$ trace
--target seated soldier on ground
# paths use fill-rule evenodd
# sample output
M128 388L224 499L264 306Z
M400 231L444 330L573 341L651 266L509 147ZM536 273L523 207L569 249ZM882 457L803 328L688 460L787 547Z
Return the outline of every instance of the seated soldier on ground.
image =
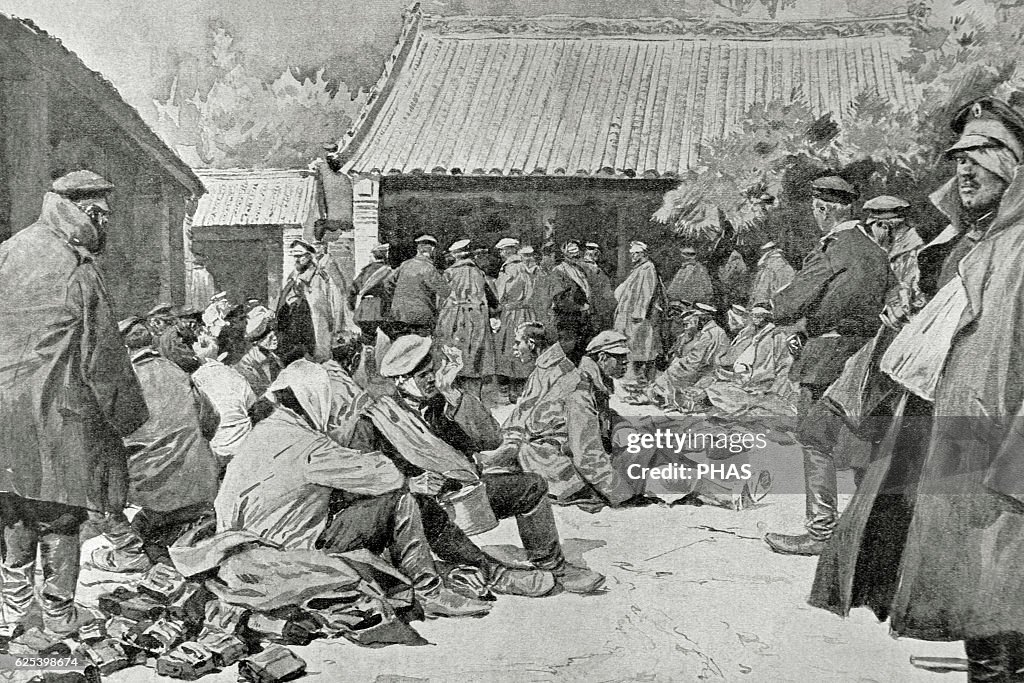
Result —
M715 374L715 381L704 389L708 406L721 414L736 417L748 414L762 416L795 416L799 388L787 376L793 360L788 341L789 334L774 325L770 311L765 305L757 305L751 311L751 333L743 351L730 358L732 365L721 365Z
M287 549L343 552L365 548L377 554L388 548L393 563L411 579L427 617L483 616L490 610L490 603L461 596L444 587L434 564L424 533L418 505L404 488L405 478L381 452L362 452L342 447L330 437L333 406L328 372L320 365L301 359L286 367L267 391L276 406L273 413L254 427L229 465L215 502L218 531L247 530ZM351 495L348 505L329 518L332 494L336 489Z
M694 399L702 393L702 387L713 381L716 361L728 344L728 338L713 318L716 309L708 305L698 303L695 309L684 315L684 333L693 335L692 339L683 346L667 368L647 391L647 399L657 405L673 410L691 411L694 406Z
M516 331L514 351L525 362L535 362L535 369L528 379L522 396L502 427L502 444L498 449L481 455L496 465L541 474L547 483L549 493L560 503L582 503L590 508L607 504L616 507L640 501L629 479L615 469L602 437L601 418L596 391L608 394L608 384L614 376L623 376L628 348L624 336L610 331L598 336L587 348L595 357L586 359L588 371L586 376L568 360L559 343L549 344L543 327L536 323L523 323Z
M418 499L431 549L444 561L477 567L487 572L493 591L537 597L553 590L556 581L567 592L590 593L604 585L604 575L570 564L564 556L545 482L539 475L513 471L493 471L486 468L478 478L474 456L501 443L499 426L479 398L452 387L462 363L458 349L444 348L446 360L435 376L431 338L408 335L398 338L381 360L380 375L392 378L400 394L396 397L379 397L358 423L349 445L360 450L382 450L409 479L409 487ZM491 510L497 519L515 517L523 547L535 570L510 569L480 550L437 504L437 497L479 479L484 486Z
M131 317L118 324L149 409L149 420L124 440L128 450L129 504L140 508L130 524L123 513L109 514L104 525L104 534L111 545L94 549L90 559L97 568L114 572L136 572L148 569L152 559L164 559L166 547L191 525L205 518L211 518L221 469L209 445L200 423L202 399L183 370L151 348L153 337L142 318Z

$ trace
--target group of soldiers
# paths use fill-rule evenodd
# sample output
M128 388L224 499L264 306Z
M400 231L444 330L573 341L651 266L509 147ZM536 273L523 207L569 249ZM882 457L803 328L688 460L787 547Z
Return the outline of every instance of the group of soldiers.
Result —
M796 412L807 486L806 534L765 536L772 551L820 556L811 603L844 615L854 606L868 606L899 635L966 642L972 680L1017 680L1024 667L1024 603L1020 599L1024 514L1020 459L1022 398L1018 342L1021 332L1021 164L1024 159L1024 113L989 97L970 104L954 118L956 176L932 197L951 225L928 242L908 224L909 202L887 195L864 203L864 220L854 219L857 189L838 175L812 182L812 210L823 237L794 273L773 243L764 245L749 297L718 310L689 246L680 272L666 290L643 242L630 243L631 272L616 288L597 265L595 245L564 244L561 264L506 236L494 246L505 261L493 285L472 258L468 239L449 245L450 267L435 268L436 238L419 236L416 256L392 270L383 244L343 297L310 243L292 242L294 266L272 311L257 300L234 306L219 294L203 312L160 304L145 316L114 321L95 259L104 247L112 185L92 172L78 171L54 181L39 219L0 246L0 430L4 446L0 483L4 623L14 628L36 621L53 634L71 635L96 616L75 602L81 524L91 516L107 537L89 560L107 571L136 571L167 559L171 540L244 532L281 548L327 554L363 550L382 555L411 582L428 617L482 616L491 605L465 586L469 575L490 592L538 597L557 590L589 594L604 585L603 575L565 559L552 506L571 503L590 510L650 504L641 481L626 479L612 449L617 389L630 401L656 400L673 410L735 414L758 409ZM511 565L482 552L470 535L513 517L529 563ZM481 385L490 374L503 378L513 410L501 425L481 400ZM842 517L838 510L836 470L844 465L857 471L858 490ZM362 345L342 343L346 305L362 331ZM459 569L457 583L434 558ZM37 552L42 564L42 585L35 589Z

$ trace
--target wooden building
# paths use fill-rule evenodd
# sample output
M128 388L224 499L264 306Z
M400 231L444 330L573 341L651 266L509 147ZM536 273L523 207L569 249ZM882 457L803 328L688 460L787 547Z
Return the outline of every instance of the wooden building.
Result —
M117 314L148 310L156 301L184 301L184 259L181 226L191 200L204 192L199 178L155 134L109 82L88 67L56 39L29 22L0 14L0 241L37 220L43 196L53 179L73 170L88 169L100 174L117 186L111 198L112 215L106 253L99 259Z
M409 240L422 230L432 232L445 244L462 237L476 238L479 246L491 247L499 236L510 234L535 245L572 238L601 242L611 271L628 272L628 241L637 237L659 244L667 242L665 228L648 221L666 191L676 186L682 173L698 165L700 149L735 130L752 103L803 98L818 115L830 112L840 120L860 93L873 93L910 108L920 96L898 61L908 50L912 26L903 16L792 23L638 18L428 16L416 6L410 8L398 43L361 116L339 145L340 169L352 177L357 267L366 261L370 245L381 237L407 250Z
M236 302L251 298L269 301L279 294L283 280L292 269L292 261L288 254L288 246L296 237L315 243L323 238L332 256L344 263L346 253L348 263L342 267L351 279L351 239L339 238L338 232L321 235L327 208L322 184L317 171L308 169L228 170L196 169L208 192L199 201L187 234L191 239L189 267L192 253L201 255L219 290L227 291Z

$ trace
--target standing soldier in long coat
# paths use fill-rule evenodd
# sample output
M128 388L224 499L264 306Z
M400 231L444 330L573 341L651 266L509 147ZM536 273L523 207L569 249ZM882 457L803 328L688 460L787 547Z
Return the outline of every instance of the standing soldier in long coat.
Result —
M376 373L375 345L377 338L377 332L385 322L389 306L385 282L394 270L387 264L390 244L378 244L371 249L372 261L363 268L353 282L349 294L349 307L354 311L353 316L354 322L360 329L363 348L363 363L371 374Z
M555 249L554 244L543 245L539 264L534 248L530 246L523 247L520 252L524 257L524 263L533 280L533 291L529 302L533 315L533 319L543 324L547 327L551 325L552 294L554 277L553 272L555 265L554 253Z
M685 301L683 302L713 304L715 300L715 292L711 278L706 266L698 260L696 248L692 245L686 244L681 247L680 252L682 260L681 265L667 288L666 295L669 301Z
M771 301L772 296L791 282L796 272L785 258L781 250L774 241L769 241L760 247L761 255L756 265L747 308L765 304Z
M616 306L616 301L609 276L604 272L599 263L600 247L597 243L589 242L585 245L583 260L581 264L590 284L593 313L593 323L596 330L607 330L613 326Z
M918 382L889 431L818 564L810 603L845 616L852 607L869 606L899 636L942 641L964 640L970 681L1019 681L1024 664L1024 603L1021 599L1021 567L1024 563L1024 480L1021 476L1021 336L1024 323L1024 274L1019 266L1024 258L1024 178L1019 169L1024 156L1024 115L1008 105L987 97L965 107L952 121L960 140L947 151L957 162L956 177L931 197L952 220L950 227L931 244L946 258L933 269L922 266L922 281L936 280L942 289L910 322L920 330L927 323L931 332L913 336L906 345L925 351L941 344L941 352L918 375L938 377L933 387Z
M495 373L495 355L494 340L490 325L490 311L497 309L497 303L482 271L470 257L469 248L470 240L461 240L452 244L448 251L455 257L455 262L443 273L449 292L442 305L438 316L436 336L443 344L461 349L464 364L459 373L461 387L479 398L484 379Z
M107 199L114 186L93 172L79 170L56 180L44 197L40 219L0 245L0 444L0 519L3 525L2 598L4 619L12 628L28 614L35 598L34 583L37 552L41 558L44 578L39 593L45 629L61 636L70 634L95 618L74 604L79 568L79 528L89 510L108 514L124 509L128 486L127 455L120 438L136 431L149 417L142 391L119 333L95 258L103 250L110 208Z
M838 490L834 449L845 425L823 399L825 391L840 375L846 361L876 335L888 290L894 283L887 254L866 232L863 225L851 218L856 189L837 175L816 179L812 184L814 217L823 233L819 247L807 255L802 268L787 287L776 293L772 300L776 323L787 326L805 318L807 341L790 369L790 378L801 385L798 435L803 448L806 489L806 535L767 534L765 540L774 551L784 554L818 555L832 534L838 519Z
M500 310L500 325L495 336L496 363L495 372L509 402L514 404L521 393L526 380L533 368L531 363L525 363L514 354L515 333L520 324L534 319L529 303L533 293L534 280L529 272L519 251L519 241L509 238L502 238L495 246L504 261L496 281L497 297Z
M587 276L580 263L580 247L577 241L568 241L563 246L563 261L552 269L551 308L551 315L557 337L568 357L577 363L582 357L584 349L594 334L591 301L592 294Z
M647 256L648 246L641 241L633 241L629 247L633 268L628 277L614 292L617 303L613 328L627 337L629 346L629 368L632 379L642 387L651 381L655 370L653 361L661 354L662 348L660 329L661 314L665 307L664 287L653 263Z
M407 334L416 334L420 336L431 336L435 329L440 302L448 297L448 286L444 278L434 265L434 254L438 241L431 235L422 235L415 240L417 252L414 257L405 261L385 279L384 291L390 302L389 336L395 337Z
M295 262L295 269L287 277L278 300L277 316L281 354L286 364L299 357L308 356L317 362L323 362L331 359L331 351L337 338L343 333L345 321L343 292L316 258L317 252L316 247L302 240L294 240L290 246L290 252Z

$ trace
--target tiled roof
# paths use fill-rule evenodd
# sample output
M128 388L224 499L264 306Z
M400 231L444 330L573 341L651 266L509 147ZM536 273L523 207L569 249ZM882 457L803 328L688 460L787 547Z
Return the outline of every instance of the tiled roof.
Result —
M426 17L412 9L398 45L359 120L343 141L342 158L346 172L387 174L568 175L619 177L672 177L695 165L700 147L731 132L752 103L803 97L818 115L830 112L839 119L859 94L866 91L908 107L917 104L919 92L897 64L909 47L908 22L894 17L798 24L665 19L589 19L564 17Z
M112 84L101 74L92 70L73 52L65 47L59 39L49 34L30 20L11 17L0 13L0 44L18 50L27 61L66 78L72 87L87 97L119 125L122 130L184 187L197 196L203 192L202 184L192 171L145 123L136 109L127 103Z
M196 172L207 189L207 193L200 198L192 221L193 227L230 226L297 226L305 224L312 210L320 212L320 202L317 191L317 180L314 172L306 169L290 170L247 170L241 169L221 170L197 169Z

